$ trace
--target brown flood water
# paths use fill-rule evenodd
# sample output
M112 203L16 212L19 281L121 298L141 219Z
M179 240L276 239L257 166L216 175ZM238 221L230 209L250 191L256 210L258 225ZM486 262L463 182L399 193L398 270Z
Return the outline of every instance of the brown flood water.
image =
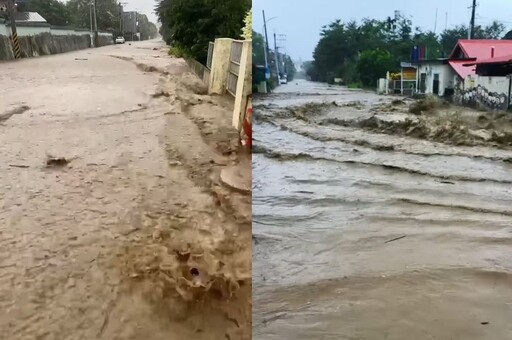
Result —
M512 152L490 146L455 146L401 135L385 134L363 127L335 124L333 118L351 121L372 116L369 109L392 99L361 91L299 81L280 87L276 93L255 99L253 174L253 279L254 286L253 339L270 339L484 339L503 340L512 338L512 226L512 166L508 161ZM337 103L328 107L311 118L300 119L288 108L314 102ZM379 112L390 120L401 119L399 112ZM358 100L358 105L343 105Z

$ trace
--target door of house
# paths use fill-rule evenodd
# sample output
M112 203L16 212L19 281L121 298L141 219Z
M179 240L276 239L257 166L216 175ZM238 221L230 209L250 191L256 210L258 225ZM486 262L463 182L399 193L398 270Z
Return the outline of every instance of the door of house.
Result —
M419 87L420 93L425 93L426 89L426 73L421 73L420 76L420 82Z
M434 74L433 83L433 94L438 95L439 93L439 74L435 73L437 74Z

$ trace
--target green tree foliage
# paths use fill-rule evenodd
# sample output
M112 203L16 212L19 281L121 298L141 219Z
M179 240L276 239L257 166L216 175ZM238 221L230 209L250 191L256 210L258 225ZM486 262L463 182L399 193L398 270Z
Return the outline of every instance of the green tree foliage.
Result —
M138 29L140 33L140 38L141 40L145 40L152 39L156 37L158 33L158 30L155 24L150 22L146 15L142 14L138 14Z
M439 35L429 31L423 31L418 28L413 28L411 20L398 12L394 17L385 20L365 19L358 23L354 21L344 22L337 20L323 27L320 33L320 39L313 53L314 60L304 68L307 76L313 80L330 82L336 77L342 78L345 83L362 82L366 85L374 84L377 78L384 76L386 71L395 72L399 70L400 62L410 60L411 48L416 45L426 47L426 57L430 59L448 56L459 39L467 38L467 27L463 25L457 26L443 32ZM497 39L502 36L505 28L501 23L495 22L485 27L475 26L475 39ZM387 69L383 69L384 65Z
M91 8L91 0L70 0L65 3L58 0L27 0L19 5L19 10L23 11L36 12L45 18L51 25L60 26L69 26L79 28L90 28L91 22L90 12ZM117 35L121 35L121 9L117 0L97 0L97 22L99 30L112 32ZM143 14L138 14L139 30L142 40L154 38L157 36L158 30L156 26L148 20L147 16Z
M251 0L160 0L157 6L156 11L164 28L161 31L166 41L176 47L182 50L189 56L194 58L205 64L207 56L208 43L216 38L222 37L239 39L241 30L244 26L244 21L247 12L251 7Z
M36 12L43 16L49 24L57 26L69 26L70 14L66 5L58 0L29 0L24 3L19 5L19 9L23 11Z
M512 40L512 30L508 32L507 32L502 39L507 40Z
M360 79L363 85L368 86L373 85L376 80L380 78L385 77L387 71L393 68L394 61L392 56L390 52L386 50L374 49L376 50L368 50L361 53L358 59L356 69L360 76Z
M120 13L118 3L114 0L97 0L97 20L98 30L105 31L118 32L120 29ZM91 0L69 0L66 5L67 8L70 14L70 20L71 26L82 28L90 28L90 8Z
M257 32L253 31L252 32L252 60L253 64L262 65L266 64L265 63L265 58L264 54L265 44L263 35Z
M288 81L292 81L294 79L297 72L296 67L290 56L287 55L285 58L285 69Z

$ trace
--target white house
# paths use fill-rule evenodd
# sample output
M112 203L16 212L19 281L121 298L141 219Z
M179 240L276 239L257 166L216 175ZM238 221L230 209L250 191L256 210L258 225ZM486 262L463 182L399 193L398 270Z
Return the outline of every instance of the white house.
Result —
M432 94L441 96L450 95L454 93L456 73L450 65L447 59L433 59L431 60L421 60L417 62L417 93Z

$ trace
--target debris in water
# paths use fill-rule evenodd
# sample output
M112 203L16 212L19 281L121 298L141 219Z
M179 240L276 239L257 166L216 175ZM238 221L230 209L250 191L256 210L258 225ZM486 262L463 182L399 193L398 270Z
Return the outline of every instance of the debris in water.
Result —
M404 236L397 237L393 239L387 241L384 243L388 243L402 239L406 237L406 235L402 235Z
M11 164L8 166L12 167L21 168L29 168L29 165L25 165L19 164L21 165L15 164Z
M46 165L48 167L62 167L67 165L70 161L67 159L63 157L57 157L47 156Z
M483 325L487 325L491 322L487 321L484 321L480 323Z

